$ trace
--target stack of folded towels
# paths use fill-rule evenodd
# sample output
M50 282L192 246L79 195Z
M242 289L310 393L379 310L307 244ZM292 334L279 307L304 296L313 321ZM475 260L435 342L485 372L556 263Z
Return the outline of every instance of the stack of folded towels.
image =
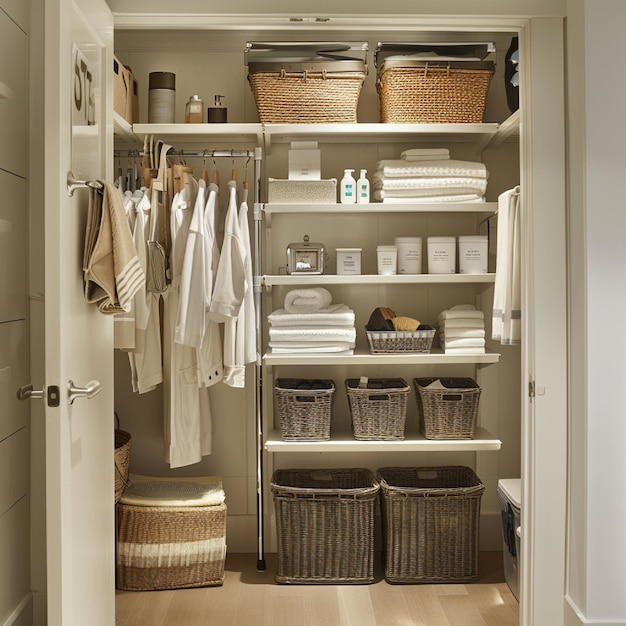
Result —
M441 312L438 318L440 346L444 349L446 354L485 354L485 338L484 313L473 306L468 304L454 306Z
M387 203L448 202L482 202L486 193L488 173L483 163L450 159L448 149L411 149L401 153L401 159L391 160L382 160L377 163L377 169L373 176L373 200Z
M269 327L269 346L274 353L331 353L352 354L355 347L356 333L354 311L344 304L333 304L331 294L324 288L293 289L286 294L284 308L273 311L268 317Z

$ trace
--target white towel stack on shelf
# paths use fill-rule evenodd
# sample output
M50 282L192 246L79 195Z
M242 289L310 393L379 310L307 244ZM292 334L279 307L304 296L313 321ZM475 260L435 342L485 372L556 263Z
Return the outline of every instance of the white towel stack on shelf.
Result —
M457 305L441 312L438 318L439 328L439 337L440 345L446 354L485 354L485 337L484 314L471 305Z
M352 354L355 346L356 334L354 311L344 304L332 304L332 296L326 289L320 288L298 289L288 292L285 298L284 308L273 311L268 317L269 328L269 346L274 353L333 353Z
M450 159L447 149L435 149L413 149L402 152L401 159L379 161L373 179L374 200L386 203L449 202L482 202L486 193L488 173L483 163Z

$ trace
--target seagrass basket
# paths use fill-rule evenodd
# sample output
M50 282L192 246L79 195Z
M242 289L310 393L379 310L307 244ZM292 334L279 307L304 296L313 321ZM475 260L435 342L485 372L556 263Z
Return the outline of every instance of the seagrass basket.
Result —
M402 353L406 352L425 353L430 353L432 348L433 341L436 331L432 326L411 331L376 331L366 330L369 347L371 353Z
M404 439L407 406L410 387L403 379L369 379L366 387L359 387L359 379L347 379L345 383L351 414L353 437L358 440L400 440Z
M275 384L274 391L276 408L280 421L281 436L283 440L319 441L329 439L332 413L332 406L335 389L334 380L314 380L278 378Z
M119 429L119 417L115 415L116 424L115 435L115 448L114 452L115 474L114 480L115 488L115 502L118 503L128 482L130 465L131 449L132 439L130 433Z
M278 564L275 578L278 583L326 584L366 584L374 581L374 510L379 487L372 472L363 468L320 469L283 469L274 471L271 482L276 521Z
M485 487L470 467L458 466L438 467L388 467L379 469L376 476L381 488L381 500L385 580L391 583L421 583L472 582L478 577L478 543L481 499Z

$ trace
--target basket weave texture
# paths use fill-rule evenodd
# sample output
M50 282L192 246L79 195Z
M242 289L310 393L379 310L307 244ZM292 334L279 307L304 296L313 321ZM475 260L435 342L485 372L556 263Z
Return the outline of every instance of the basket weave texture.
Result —
M472 378L415 378L414 383L420 426L424 435L428 439L472 439L475 433L481 389ZM436 380L440 380L445 389L430 389L426 387Z
M349 584L373 583L374 545L374 509L379 487L372 472L361 468L315 470L307 469L293 469L275 470L271 483L276 521L278 552L278 561L276 581L280 583Z
M330 439L330 430L332 410L332 405L335 389L334 380L283 379L278 378L275 384L274 390L277 413L279 415L282 440L316 441Z
M380 483L385 565L385 579L391 583L471 582L478 576L478 542L481 500L484 487L477 475L470 468L462 466L446 466L442 467L394 467L380 468L376 475Z
M255 100L261 123L357 123L357 105L366 72L282 72L258 72L247 74Z
M173 589L222 585L224 578L224 565L226 550L226 505L175 507L159 507L118 504L118 549L116 571L118 589L132 591Z
M381 123L482 123L488 90L494 71L489 69L456 69L448 67L426 67L391 67L382 71L377 78L377 90L379 95Z
M359 388L359 379L347 379L345 383L352 419L352 429L354 438L358 440L403 440L404 436L408 398L410 387L403 379L369 379L367 388Z
M386 353L407 352L430 353L432 348L433 341L436 331L434 328L427 328L414 331L374 331L366 330L367 337L371 353Z
M132 440L130 433L116 428L115 433L115 449L114 453L115 473L115 502L118 503L128 482Z

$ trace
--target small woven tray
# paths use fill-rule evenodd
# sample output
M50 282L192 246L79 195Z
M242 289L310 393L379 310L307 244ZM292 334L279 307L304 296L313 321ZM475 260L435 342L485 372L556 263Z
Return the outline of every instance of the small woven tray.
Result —
M371 353L385 353L406 352L429 353L431 352L433 341L436 331L433 327L422 328L415 331L371 331L366 329L367 337Z

